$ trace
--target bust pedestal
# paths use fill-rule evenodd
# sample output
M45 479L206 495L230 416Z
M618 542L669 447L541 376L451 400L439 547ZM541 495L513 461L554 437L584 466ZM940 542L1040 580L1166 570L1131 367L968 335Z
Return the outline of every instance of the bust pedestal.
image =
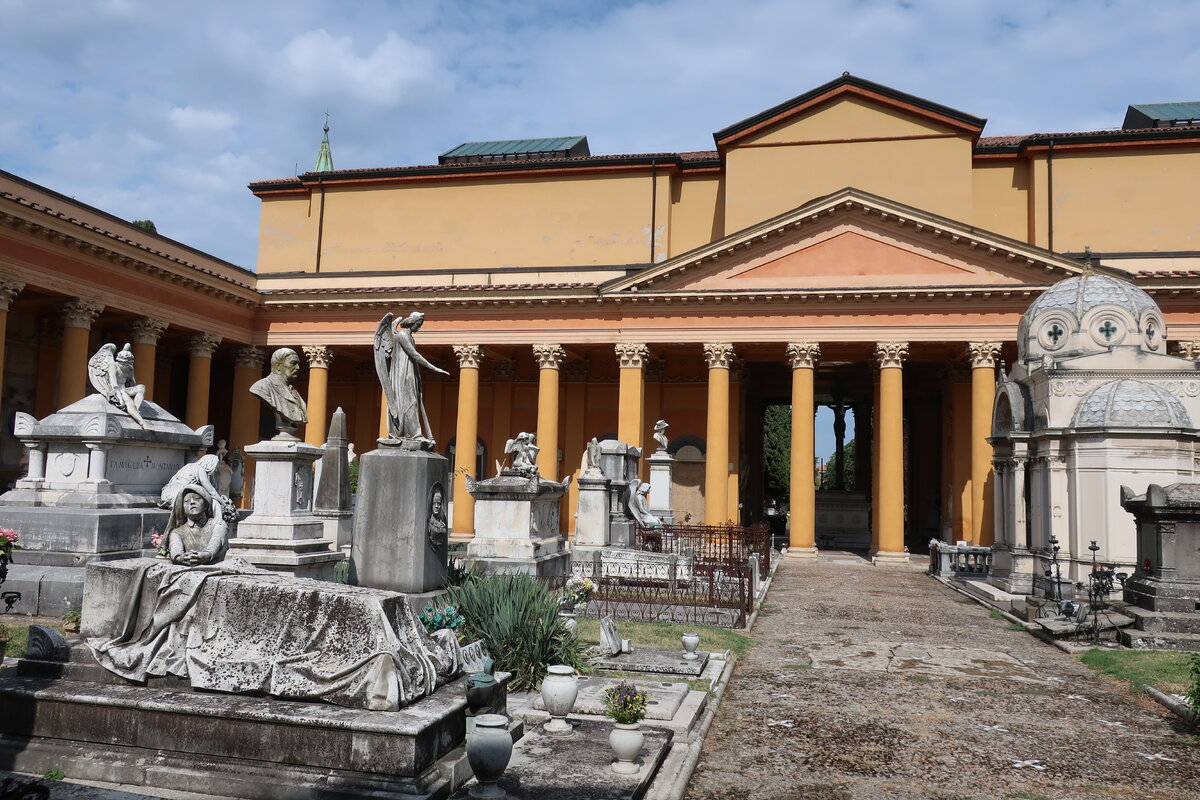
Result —
M664 526L673 524L672 501L671 494L672 482L673 456L664 449L659 449L648 457L650 490L649 497L649 507L650 513L659 518Z
M334 565L345 557L333 548L334 541L324 537L324 522L312 514L313 464L322 454L322 449L291 438L277 438L246 447L246 454L256 460L256 477L253 494L253 512L237 526L236 537L230 540L226 558L238 556L258 567L302 577L332 580Z
M560 575L570 572L570 553L563 550L564 540L561 533L559 502L568 489L569 479L562 482L546 481L535 474L531 476L506 468L499 477L479 481L467 480L467 488L475 500L474 539L469 543L467 560L478 564L485 571L504 573L521 572L538 575Z
M588 558L593 551L606 547L609 543L609 524L608 479L597 469L584 471L578 481L578 503L575 521L575 534L572 544L572 555L578 559Z

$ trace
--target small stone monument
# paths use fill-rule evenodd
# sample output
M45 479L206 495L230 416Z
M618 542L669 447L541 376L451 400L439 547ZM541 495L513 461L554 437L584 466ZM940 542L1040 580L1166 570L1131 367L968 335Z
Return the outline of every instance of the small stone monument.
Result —
M358 494L351 551L351 582L358 585L409 593L426 593L444 584L448 569L448 540L445 513L450 462L434 451L435 443L423 403L421 368L448 374L425 359L416 349L413 337L423 323L424 315L416 311L393 325L393 313L386 314L377 327L374 343L376 373L382 385L387 407L388 435L378 440L380 447L361 456Z
M335 546L339 549L350 545L353 526L353 511L351 507L349 464L349 445L346 430L346 414L340 406L333 414L320 462L313 508L314 515L322 520L325 526L325 537L335 541Z
M673 517L671 491L672 487L674 458L668 450L668 440L665 434L669 423L659 419L655 426L654 438L659 447L648 457L649 469L649 486L648 511L664 525L673 525Z
M634 520L629 511L629 488L639 473L639 462L642 455L641 449L617 440L600 441L600 468L608 482L609 544L622 547L632 547L634 543Z
M587 445L581 472L578 482L578 502L575 519L575 534L572 544L572 551L576 559L588 558L591 551L608 546L609 540L608 480L600 470L600 445L594 437Z
M252 385L250 391L264 401L275 413L277 436L247 447L245 452L257 462L252 513L238 525L237 536L229 541L229 555L239 557L258 567L301 577L333 580L334 565L345 557L333 548L334 540L325 537L324 522L312 514L314 463L323 454L321 449L301 441L295 434L298 426L307 422L307 406L293 385L299 376L300 362L298 354L290 348L280 348L271 355L271 374Z

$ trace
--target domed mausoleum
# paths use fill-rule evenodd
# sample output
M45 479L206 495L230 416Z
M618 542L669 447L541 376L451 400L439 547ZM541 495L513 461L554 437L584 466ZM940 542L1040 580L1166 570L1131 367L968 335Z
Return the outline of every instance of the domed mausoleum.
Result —
M1120 506L1120 486L1127 485L1142 493L1151 482L1164 485L1195 480L1200 400L1200 367L1194 360L1167 355L1164 316L1153 298L1133 284L1110 275L1091 272L1057 282L1030 305L1018 327L1018 363L998 383L993 423L996 529L991 582L1010 593L1048 593L1049 540L1052 535L1059 540L1064 596L1091 571L1090 541L1097 541L1101 560L1132 567L1137 563L1134 519Z

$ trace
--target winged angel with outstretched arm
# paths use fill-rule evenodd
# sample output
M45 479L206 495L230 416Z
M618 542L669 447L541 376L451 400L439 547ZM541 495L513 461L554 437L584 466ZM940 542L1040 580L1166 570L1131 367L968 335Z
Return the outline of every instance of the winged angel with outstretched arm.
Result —
M374 341L374 358L377 374L383 387L388 410L388 436L393 439L424 439L432 443L433 435L423 403L420 366L445 375L450 373L432 364L416 351L413 336L423 323L424 315L416 311L393 325L393 314L389 311L377 326Z

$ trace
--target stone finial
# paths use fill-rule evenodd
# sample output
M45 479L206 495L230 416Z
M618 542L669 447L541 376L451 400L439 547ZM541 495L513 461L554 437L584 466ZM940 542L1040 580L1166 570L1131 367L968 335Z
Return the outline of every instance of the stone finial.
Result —
M0 278L0 310L8 310L11 302L19 292L23 290L25 284L15 280L4 278Z
M493 381L510 381L514 380L516 372L516 361L512 359L491 360L492 374Z
M1001 343L993 341L967 342L967 350L972 369L993 369L996 364L996 359L1001 349Z
M332 349L326 346L316 345L304 345L302 350L307 360L310 369L328 369L332 363L333 355Z
M590 362L588 359L575 359L566 362L564 370L564 379L569 382L586 382L589 376Z
M199 333L191 337L188 343L189 351L189 355L194 358L211 358L215 350L222 340L222 337L213 334L205 333Z
M874 352L874 356L878 363L880 369L889 368L900 368L903 362L908 355L908 342L878 342Z
M534 357L537 362L539 369L558 369L565 358L565 350L560 344L534 344L533 349Z
M1176 355L1193 360L1200 360L1200 340L1191 340L1189 341L1179 341L1175 343Z
M786 352L792 369L814 369L821 353L820 344L813 342L794 342L787 345Z
M453 345L452 348L454 353L457 358L459 367L463 369L478 369L481 365L484 355L483 348L478 345Z
M265 353L261 348L251 345L248 345L237 348L234 352L234 356L235 368L242 369L254 369L261 372L264 366L265 358Z
M650 351L647 345L640 343L622 343L615 344L615 352L618 359L620 368L635 368L640 369L644 367L649 356Z
M79 299L64 303L61 307L62 318L64 327L89 329L97 317L104 309L104 305L90 300Z
M732 343L704 343L703 346L704 355L709 369L729 369L736 357Z
M132 343L143 345L156 345L160 337L169 325L168 321L159 318L151 317L144 317L135 321L130 327Z

